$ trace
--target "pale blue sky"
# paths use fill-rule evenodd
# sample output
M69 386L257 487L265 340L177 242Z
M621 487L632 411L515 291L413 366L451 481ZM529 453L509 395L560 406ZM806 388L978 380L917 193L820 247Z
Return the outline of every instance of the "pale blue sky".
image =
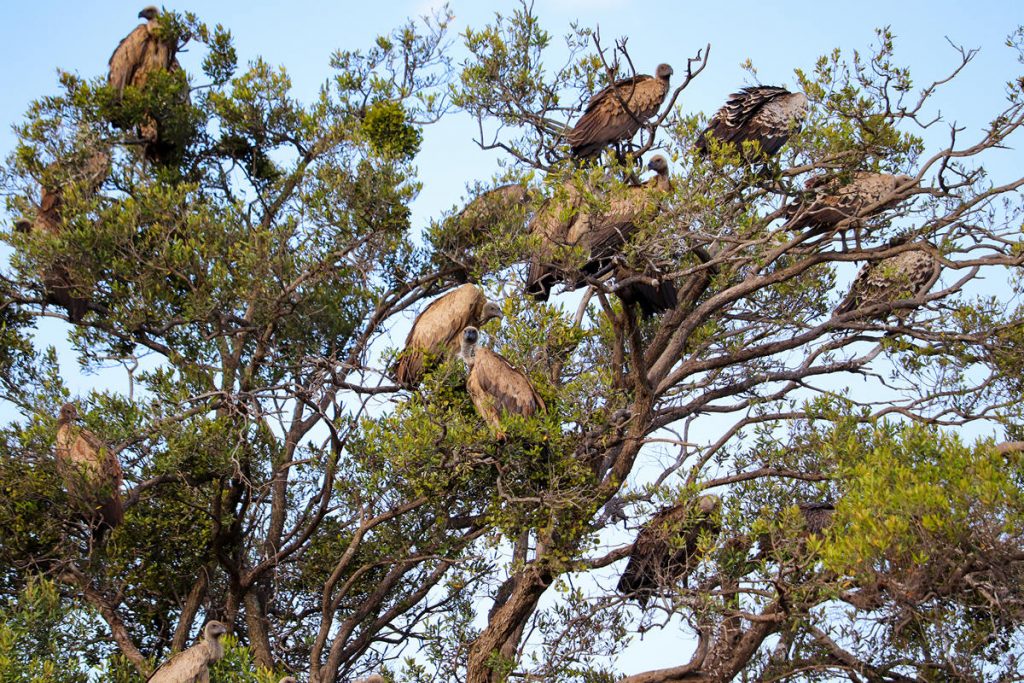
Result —
M713 48L707 71L679 98L683 110L713 112L748 76L739 66L748 56L758 68L763 84L794 84L793 67L811 68L816 58L836 46L870 52L876 27L890 24L897 37L897 61L911 65L918 87L946 74L958 58L945 39L982 50L972 66L937 99L945 118L967 124L969 133L977 131L1003 105L1003 83L1022 72L1013 52L1002 45L1007 34L1024 20L1023 2L828 2L725 2L594 0L536 0L535 11L556 40L574 19L587 26L599 25L608 45L618 36L629 36L629 46L637 68L649 72L658 62L670 62L680 75L688 58L710 41ZM92 3L43 1L3 3L0 10L0 132L0 151L5 157L15 144L9 125L19 120L31 99L56 92L56 68L71 70L89 77L105 73L107 60L116 43L137 24L136 15L145 0ZM181 2L172 8L197 12L207 23L223 23L232 30L241 64L261 54L268 62L286 65L293 79L297 99L309 101L329 74L328 57L337 48L366 48L374 37L429 9L431 2L278 2L233 0L224 2ZM460 201L467 183L490 176L496 167L497 152L480 151L470 140L474 129L463 116L426 129L423 151L418 163L425 186L413 209L416 227ZM652 634L622 662L625 670L679 664L688 645ZM456 34L468 26L481 27L497 9L509 13L516 4L454 2ZM81 378L72 356L65 349L61 356L72 391L82 391L108 378ZM1024 163L1019 149L1003 152L989 169L1019 169ZM47 321L40 338L52 344L65 334L59 323ZM946 141L946 128L934 129L934 144ZM186 66L202 52L197 48L182 60Z

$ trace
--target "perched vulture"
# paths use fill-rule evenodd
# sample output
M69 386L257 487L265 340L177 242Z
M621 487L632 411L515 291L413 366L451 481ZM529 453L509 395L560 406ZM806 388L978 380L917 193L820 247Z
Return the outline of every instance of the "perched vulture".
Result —
M291 676L287 676L279 680L278 683L297 683L297 679L295 677Z
M385 683L385 679L379 674L372 674L371 676L358 680L354 683Z
M798 505L800 511L803 517L808 534L813 535L820 535L831 525L835 510L834 504L830 502L819 502L809 503L805 502Z
M834 312L838 315L879 304L890 304L896 301L915 298L925 294L939 276L941 266L934 256L932 246L922 243L917 247L873 263L865 264L856 277L847 296ZM909 309L899 309L892 312L902 319L908 315ZM884 318L890 313L886 311L879 315Z
M575 158L588 158L598 155L605 146L632 138L644 123L656 114L665 98L669 88L669 80L674 72L669 64L659 64L655 76L640 75L620 80L598 92L589 102L583 115L568 134L568 140Z
M505 438L500 423L501 413L509 413L526 416L545 411L545 405L525 374L515 368L503 357L487 348L478 346L478 329L469 325L463 330L460 354L468 369L467 390L478 413L493 430L499 439Z
M708 136L714 137L722 143L732 143L739 149L745 141L758 142L763 156L772 156L778 152L792 133L798 130L807 108L807 97L802 93L791 93L783 88L772 86L757 86L744 88L730 95L725 105L712 116L707 127L696 144L698 151L705 155L709 149Z
M42 269L42 278L47 302L60 306L65 309L71 322L78 323L83 319L88 307L88 298L80 296L73 282L66 263L58 259ZM40 202L33 221L23 219L16 222L16 229L22 232L57 236L63 231L64 194L68 188L66 184L54 187L42 186ZM110 157L105 151L96 151L86 160L79 173L69 179L68 183L80 184L79 191L89 196L96 194L109 173Z
M456 355L460 347L462 331L468 327L479 327L494 318L501 318L502 314L498 304L487 300L485 294L474 284L465 284L432 302L416 319L408 336L397 367L396 378L401 385L410 388L417 385L428 368L431 360L447 354Z
M849 221L849 227L858 228L863 220L881 213L904 200L913 180L909 175L894 175L866 172L856 172L848 184L840 185L837 179L822 174L806 180L805 186L816 194L810 203L801 203L791 206L789 210L790 221L787 226L791 229L812 228L816 233L829 231L844 221Z
M581 247L587 259L580 270L585 277L568 279L568 286L573 289L583 286L586 276L595 277L609 271L615 256L620 253L624 244L643 221L657 214L661 198L673 188L668 175L667 162L663 156L655 155L647 166L656 172L655 177L638 187L627 187L609 199L607 212L592 214L583 208L583 197L574 185L567 185L564 199L551 199L542 206L531 223L530 230L540 241L538 251L532 256L525 290L537 300L544 301L549 297L551 286L567 279L556 252L561 248ZM644 299L649 292L627 289L625 299L632 294L636 300Z
M147 6L137 16L146 20L146 24L140 24L121 41L109 59L108 84L116 89L119 96L123 94L125 87L130 86L138 88L143 87L152 73L163 70L175 70L179 68L175 57L177 47L174 42L157 37L159 9L154 6Z
M68 402L62 406L59 414L55 448L58 471L63 479L70 501L77 506L98 537L122 523L123 513L120 491L122 483L122 470L115 454L90 431L75 425L78 415L75 405Z
M701 537L714 537L720 532L719 509L722 501L715 495L703 495L694 503L681 504L662 509L644 525L637 537L626 568L617 585L617 590L625 596L635 598L641 607L646 607L651 596L659 589L681 578L685 584L688 576L699 564L698 549Z
M220 621L209 621L203 629L203 640L195 645L175 655L163 665L148 679L148 683L209 683L209 665L221 659L225 655L220 639L228 630Z
M531 196L529 189L517 182L500 186L479 194L458 213L445 220L439 227L439 232L432 236L436 254L443 258L438 265L449 267L453 264L461 268L455 276L468 280L470 270L475 260L474 250L490 242L495 234L521 234L525 229Z
M108 84L122 97L125 87L143 88L153 73L161 71L180 72L181 68L176 59L177 44L173 38L160 37L158 17L161 12L154 6L148 6L139 13L138 17L146 19L146 23L138 26L123 39L110 57L109 64ZM156 163L165 163L176 157L182 146L182 130L170 132L166 115L157 116L152 111L137 128L138 136L144 143L144 153L147 159ZM173 128L181 128L183 123L179 121ZM120 128L123 122L111 121ZM184 101L188 99L187 88L184 94Z

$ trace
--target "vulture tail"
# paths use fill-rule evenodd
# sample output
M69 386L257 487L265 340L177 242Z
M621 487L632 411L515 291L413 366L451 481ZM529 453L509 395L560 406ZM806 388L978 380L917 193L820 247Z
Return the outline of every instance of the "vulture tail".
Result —
M661 282L656 286L641 282L633 282L615 291L626 306L639 305L643 316L648 318L666 311L675 308L678 302L676 287L670 279Z
M553 268L543 265L539 260L535 260L531 263L529 273L526 282L526 293L532 296L538 301L547 301L549 297L551 288L557 281L557 275Z

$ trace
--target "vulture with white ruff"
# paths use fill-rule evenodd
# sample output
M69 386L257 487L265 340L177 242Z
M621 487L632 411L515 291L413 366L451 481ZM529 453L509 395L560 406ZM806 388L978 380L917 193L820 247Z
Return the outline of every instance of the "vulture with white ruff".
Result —
M433 301L416 319L406 339L405 347L400 356L396 372L396 379L403 387L414 388L429 368L431 361L441 359L445 354L456 355L460 349L462 331L468 327L480 327L491 319L503 317L499 304L488 300L480 288L472 284L465 284Z
M805 182L806 189L814 191L813 201L793 204L788 211L790 218L787 227L791 229L812 228L815 233L823 233L836 227L844 221L848 221L848 227L859 229L865 219L875 216L903 201L912 188L913 178L907 175L894 175L861 171L854 173L849 183L842 184L840 179L826 175L815 176Z
M919 242L915 247L876 262L865 264L856 277L847 296L834 312L839 315L871 306L889 304L901 300L917 298L928 291L940 274L941 266L935 257L933 246ZM909 314L910 310L901 308L890 312L903 320ZM883 318L890 314L887 310L876 315Z
M703 495L695 502L680 504L662 509L643 526L635 542L626 568L617 585L617 590L625 596L635 598L644 609L655 592L681 578L685 585L688 576L697 566L700 560L698 553L701 538L716 537L720 531L719 513L721 504L720 497L713 495Z
M545 405L525 374L515 368L502 356L485 347L478 346L479 333L476 327L469 326L463 331L460 354L468 370L466 387L474 406L479 414L492 429L499 440L505 437L499 420L504 412L528 417L545 410Z
M94 537L98 538L121 523L124 516L120 491L123 479L122 470L116 455L89 430L76 425L78 414L76 406L70 402L62 406L58 417L55 450L58 471L62 478L70 500L93 529Z
M674 72L669 64L659 64L655 76L643 74L620 80L598 92L589 102L583 115L568 134L568 141L572 149L572 156L579 158L588 158L598 155L605 146L628 140L637 132L644 123L658 112L668 92L670 78Z
M223 658L224 652L220 639L228 630L220 621L209 621L203 629L203 640L195 645L175 655L163 665L148 679L148 683L210 683L209 665Z
M731 143L740 149L743 142L757 142L763 156L772 156L778 152L794 131L798 130L807 110L807 97L801 92L791 93L783 88L774 86L757 86L744 88L730 95L725 105L712 116L707 127L697 142L696 147L700 153L707 153L709 149L708 137L714 137L721 143Z
M609 271L615 257L640 224L656 216L662 198L672 189L666 158L656 154L647 166L657 174L641 186L623 188L608 200L607 210L598 213L585 210L581 192L572 184L567 184L562 198L548 200L540 209L530 225L530 232L539 239L538 249L532 256L525 290L539 301L547 301L552 285L565 281L571 290L584 285L587 277L597 277ZM628 303L639 302L648 310L663 310L674 305L674 288L668 283L672 290L671 297L664 286L652 287L648 285L627 286L617 293ZM584 277L567 276L557 254L558 249L581 248L587 261L579 268ZM618 272L625 279L633 274L621 267Z

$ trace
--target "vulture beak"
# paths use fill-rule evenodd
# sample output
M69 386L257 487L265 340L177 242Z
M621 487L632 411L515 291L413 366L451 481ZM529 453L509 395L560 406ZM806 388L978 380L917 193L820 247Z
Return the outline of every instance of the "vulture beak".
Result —
M146 10L141 10L137 16L139 18L146 18L145 15Z

